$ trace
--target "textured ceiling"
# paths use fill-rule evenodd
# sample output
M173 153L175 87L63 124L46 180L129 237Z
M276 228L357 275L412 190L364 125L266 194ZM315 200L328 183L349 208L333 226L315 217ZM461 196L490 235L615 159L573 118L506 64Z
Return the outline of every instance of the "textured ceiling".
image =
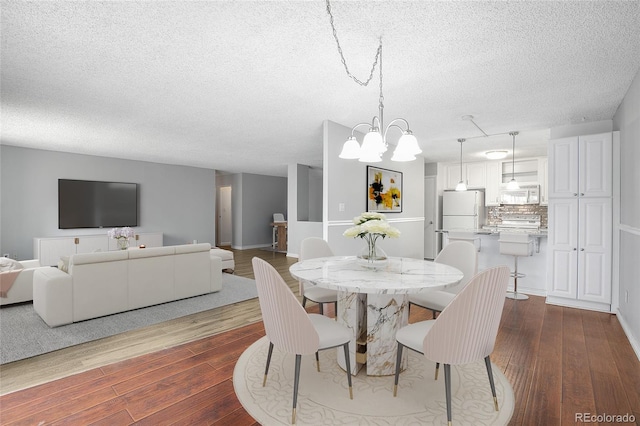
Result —
M245 172L285 176L287 163L322 166L322 120L329 119L348 126L371 119L378 111L378 72L368 87L361 87L347 77L336 47L323 0L311 1L228 1L126 2L5 1L1 2L1 144L211 168L229 172ZM402 117L408 120L427 161L457 161L459 154L457 139L481 136L480 130L460 117L473 114L475 122L488 134L520 130L516 146L517 156L545 155L549 127L612 118L640 65L640 3L636 1L468 1L375 1L357 2L332 1L332 8L339 37L350 71L362 80L369 75L380 35L383 39L385 120ZM465 161L479 158L488 149L511 149L511 136L472 139L465 144Z

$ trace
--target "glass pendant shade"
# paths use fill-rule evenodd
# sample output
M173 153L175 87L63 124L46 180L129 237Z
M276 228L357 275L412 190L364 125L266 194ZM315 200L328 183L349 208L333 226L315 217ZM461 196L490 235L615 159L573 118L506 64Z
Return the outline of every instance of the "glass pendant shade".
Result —
M365 136L363 140L362 147L362 153L366 152L371 151L377 152L381 154L385 152L387 148L383 140L381 133L376 129L371 129Z
M360 157L361 150L360 146L358 142L354 136L350 136L344 144L341 152L338 158L347 159L359 159Z
M457 185L455 189L457 191L466 191L467 189L467 188L466 184L462 181L460 181Z
M391 159L393 161L401 162L405 162L412 161L416 159L416 157L414 154L407 152L403 152L396 148Z
M412 133L408 132L403 132L403 134L400 138L397 146L396 151L400 150L401 153L409 153L415 155L422 153L422 151L419 146L416 137Z
M382 153L372 151L368 151L366 152L362 151L359 160L361 162L373 163L382 161L381 154Z
M507 189L510 190L516 190L520 189L518 182L514 179L516 178L512 178L508 183L507 185Z

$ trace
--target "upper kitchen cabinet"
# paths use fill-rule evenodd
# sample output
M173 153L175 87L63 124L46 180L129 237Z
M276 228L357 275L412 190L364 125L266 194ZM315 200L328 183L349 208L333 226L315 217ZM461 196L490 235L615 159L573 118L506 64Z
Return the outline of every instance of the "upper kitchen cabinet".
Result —
M548 181L548 157L538 158L538 176L537 180L540 185L540 205L548 205L549 192Z
M500 206L500 185L502 181L502 161L492 161L486 163L486 176L485 199L485 206Z
M480 189L485 188L486 176L486 168L484 162L471 163L463 164L462 171L462 179L466 184L469 189ZM446 189L454 189L461 179L460 168L460 164L451 164L446 166Z
M549 150L549 198L588 197L610 197L612 193L612 134L608 133L564 138L550 141Z

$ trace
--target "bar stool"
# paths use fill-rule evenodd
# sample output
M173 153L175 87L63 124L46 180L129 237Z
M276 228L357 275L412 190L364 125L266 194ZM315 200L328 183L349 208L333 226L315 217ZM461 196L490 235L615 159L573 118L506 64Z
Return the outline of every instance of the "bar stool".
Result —
M526 275L522 273L518 272L518 257L523 256L531 256L533 253L533 240L525 233L518 233L500 232L500 237L499 241L500 245L500 253L502 254L514 256L514 269L510 276L514 278L514 292L507 292L506 297L517 300L524 300L528 299L528 296L523 294L519 294L517 290L517 282L518 278L524 278Z

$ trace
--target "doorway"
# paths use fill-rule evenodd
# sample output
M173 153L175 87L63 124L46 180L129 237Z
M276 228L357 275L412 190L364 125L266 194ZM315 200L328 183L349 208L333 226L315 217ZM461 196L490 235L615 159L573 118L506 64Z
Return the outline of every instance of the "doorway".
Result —
M223 186L218 188L217 219L216 227L218 232L216 232L217 238L216 245L221 246L232 246L232 186Z
M436 229L436 176L425 177L424 194L424 258L426 259L433 260L436 255L436 240L437 236Z

